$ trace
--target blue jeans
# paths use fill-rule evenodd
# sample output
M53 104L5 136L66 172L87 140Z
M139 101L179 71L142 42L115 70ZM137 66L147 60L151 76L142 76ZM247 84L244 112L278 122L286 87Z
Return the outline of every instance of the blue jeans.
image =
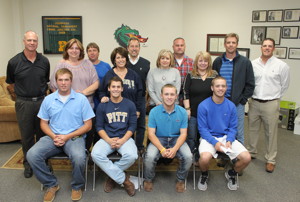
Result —
M146 99L144 96L142 99L141 105L141 109L139 118L137 120L136 138L136 145L139 151L140 150L144 148L143 142L144 140L145 129L145 125L146 109Z
M197 149L198 146L197 143L198 136L197 138L198 131L197 118L196 118L192 116L191 116L188 122L188 135L186 141L186 142L188 145L192 153L196 149Z
M188 174L188 172L192 164L193 157L191 152L187 144L183 143L181 147L179 149L176 154L176 156L181 161L176 174L178 182L179 181L183 181L187 178ZM146 181L151 181L154 179L155 175L155 169L157 162L161 156L160 152L151 142L148 146L147 151L145 155L144 164L145 169L144 176ZM172 148L176 144L178 137L170 138L164 137L166 138L158 138L161 144L166 148Z
M238 122L236 139L241 143L244 145L244 125L245 109L245 105L239 104L236 107L237 110Z
M138 157L137 152L137 148L133 139L129 138L119 149L113 149L105 140L101 139L94 145L91 155L93 160L97 165L99 167L112 179L113 179L116 183L121 184L125 181L125 175L124 170L128 169L135 162ZM118 161L113 162L107 158L107 156L115 151L116 151L122 156L120 160Z
M56 177L50 171L46 164L45 160L62 152L65 152L69 157L72 163L73 168L72 175L72 180L71 185L73 190L78 190L84 187L85 181L85 175L84 177L86 156L85 149L85 139L81 137L75 139L71 139L66 142L64 146L60 147L55 146L52 139L48 136L44 136L28 151L27 155L27 159L36 177L44 186L44 187L49 188L58 185Z

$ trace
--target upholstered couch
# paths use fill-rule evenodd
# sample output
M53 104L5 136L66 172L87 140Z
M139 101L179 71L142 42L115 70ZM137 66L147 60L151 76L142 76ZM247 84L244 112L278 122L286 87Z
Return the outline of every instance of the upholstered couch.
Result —
M0 141L1 143L5 142L9 142L17 140L20 140L21 138L17 121L16 117L15 106L14 96L13 89L8 87L9 86L5 81L6 77L2 76L1 78L0 76Z

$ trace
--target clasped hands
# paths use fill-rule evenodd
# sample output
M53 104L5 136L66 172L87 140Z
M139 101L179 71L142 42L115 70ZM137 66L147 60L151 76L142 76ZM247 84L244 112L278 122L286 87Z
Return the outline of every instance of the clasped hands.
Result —
M110 145L111 145L111 148L116 149L120 148L124 143L122 138L121 140L119 137L114 137L116 138L111 138L111 142L112 141Z
M165 158L170 158L170 159L174 158L177 152L174 148L169 148L167 149L163 149L163 151L161 153L162 157Z
M55 135L54 139L53 140L55 146L60 147L64 145L68 139L67 139L66 135Z

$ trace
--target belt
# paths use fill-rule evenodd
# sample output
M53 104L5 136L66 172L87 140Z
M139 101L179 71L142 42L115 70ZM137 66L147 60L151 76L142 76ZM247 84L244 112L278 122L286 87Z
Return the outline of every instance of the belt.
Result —
M268 100L264 100L253 98L252 99L254 100L261 103L265 103L271 101L277 100L277 98L275 99Z
M34 101L35 102L40 100L44 98L46 96L42 95L44 96L34 97L27 97L17 96L17 99L28 101Z

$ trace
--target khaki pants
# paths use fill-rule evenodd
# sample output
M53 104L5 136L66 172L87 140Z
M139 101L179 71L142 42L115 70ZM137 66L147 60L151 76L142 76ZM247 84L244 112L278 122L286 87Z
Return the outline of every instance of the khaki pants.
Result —
M252 99L249 102L249 110L248 114L249 122L249 134L248 149L252 157L256 157L257 152L257 148L256 148L259 137L260 127L261 123L263 123L265 138L266 151L265 158L269 164L270 163L275 164L275 160L277 153L277 138L278 124L279 112L280 104L279 106L280 101L279 99L262 103Z

